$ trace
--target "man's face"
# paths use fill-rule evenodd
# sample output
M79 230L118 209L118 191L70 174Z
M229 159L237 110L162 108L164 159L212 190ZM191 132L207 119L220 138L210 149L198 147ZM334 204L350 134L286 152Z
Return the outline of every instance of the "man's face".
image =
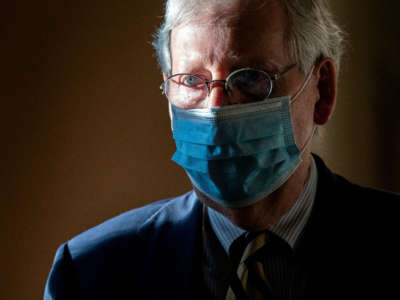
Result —
M240 68L251 67L265 70L271 74L276 74L295 62L291 59L285 46L286 22L286 16L279 0L271 0L261 8L256 9L251 5L244 7L239 1L229 7L216 7L208 10L206 15L201 15L195 20L187 24L179 26L172 31L171 40L172 74L181 73L189 73L198 75L207 80L225 79L231 72ZM296 140L298 147L302 148L310 134L313 123L313 111L316 89L312 88L313 79L292 106L292 117ZM305 81L305 76L296 68L277 81L270 97L295 95ZM229 99L225 92L222 84L215 84L212 89L208 101L209 107L229 105ZM216 22L210 22L228 10L238 14L233 18L221 18Z
M197 20L173 29L171 36L171 42L172 74L181 73L190 73L200 76L206 80L225 80L230 73L240 68L249 67L262 69L272 74L277 73L296 62L292 60L286 48L285 42L286 30L286 16L279 0L270 0L265 3L262 8L256 9L251 4L258 1L251 2L248 8L243 7L242 1L233 1L230 7L211 8L207 11L207 15L199 15ZM277 221L277 218L287 212L299 194L304 183L310 161L310 143L304 148L313 132L314 122L314 110L320 97L319 81L321 77L318 72L313 72L311 79L302 92L291 106L291 114L295 138L298 148L303 150L303 163L298 167L293 175L276 191L261 201L247 207L235 209L227 209L210 199L194 188L201 201L226 215L237 225L248 230L261 230ZM276 82L270 97L289 96L294 96L304 84L306 76L296 67ZM207 100L208 107L230 105L229 98L224 89L223 84L218 83L213 86ZM316 121L320 126L326 120L332 111L329 104L326 110L322 104L323 115ZM334 80L327 81L325 85L333 91L333 97L327 97L334 100ZM223 14L227 15L228 10L236 14L234 18L215 18Z

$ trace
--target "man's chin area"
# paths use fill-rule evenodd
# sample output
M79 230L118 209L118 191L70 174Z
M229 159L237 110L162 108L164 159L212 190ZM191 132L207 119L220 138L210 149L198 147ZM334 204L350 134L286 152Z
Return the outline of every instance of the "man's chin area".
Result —
M265 230L271 227L278 220L280 216L275 216L270 213L274 212L274 202L273 197L267 197L256 203L248 206L242 207L227 207L220 204L214 201L205 195L197 189L193 187L196 194L201 202L205 205L217 211L222 214L227 218L234 224L239 227L247 231L260 231Z

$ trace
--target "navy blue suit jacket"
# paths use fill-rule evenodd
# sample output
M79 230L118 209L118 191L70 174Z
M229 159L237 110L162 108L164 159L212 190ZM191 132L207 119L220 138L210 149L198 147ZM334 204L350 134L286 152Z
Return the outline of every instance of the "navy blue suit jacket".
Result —
M202 299L203 290L201 260L202 251L201 240L202 205L192 191L182 196L161 201L127 212L85 232L65 243L58 250L47 282L44 299L54 299ZM316 200L311 217L303 233L301 245L297 250L307 267L307 295L302 299L359 299L363 297L398 298L399 294L397 286L399 281L398 213L396 209L400 199L397 195L361 187L350 183L341 177L330 172L319 158L315 157L319 176Z

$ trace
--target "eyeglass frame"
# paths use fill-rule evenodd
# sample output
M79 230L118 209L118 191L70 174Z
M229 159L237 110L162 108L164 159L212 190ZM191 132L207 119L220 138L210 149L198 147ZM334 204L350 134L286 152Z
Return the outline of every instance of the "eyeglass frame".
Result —
M264 98L268 99L274 87L273 82L281 78L290 71L296 67L297 67L297 63L293 63L295 64L290 65L280 72L274 74L270 74L265 71L260 69L247 67L238 69L230 73L225 80L220 79L207 81L200 77L200 76L188 73L178 73L170 75L160 86L160 90L162 91L162 95L164 95L168 98L166 94L165 89L166 82L173 77L181 75L187 75L194 76L202 80L205 84L207 88L207 98L210 94L211 90L210 85L215 82L224 82L224 90L229 94L230 89L227 84L228 84L230 78L235 74L239 72L248 70L253 71L257 71L262 73L266 75L270 80L270 85L268 95Z

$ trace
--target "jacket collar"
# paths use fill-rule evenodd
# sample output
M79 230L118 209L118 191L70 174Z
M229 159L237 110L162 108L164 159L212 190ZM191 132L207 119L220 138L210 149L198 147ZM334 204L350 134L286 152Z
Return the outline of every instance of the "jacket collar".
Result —
M142 261L152 261L151 266L142 268L147 272L143 275L148 277L149 284L148 289L155 299L195 299L198 289L197 285L201 283L201 270L200 266L201 258L201 221L203 205L198 199L194 192L192 191L184 195L168 202L144 224L139 231L139 237L142 237L145 244L145 254L148 258ZM154 286L161 287L155 290Z

